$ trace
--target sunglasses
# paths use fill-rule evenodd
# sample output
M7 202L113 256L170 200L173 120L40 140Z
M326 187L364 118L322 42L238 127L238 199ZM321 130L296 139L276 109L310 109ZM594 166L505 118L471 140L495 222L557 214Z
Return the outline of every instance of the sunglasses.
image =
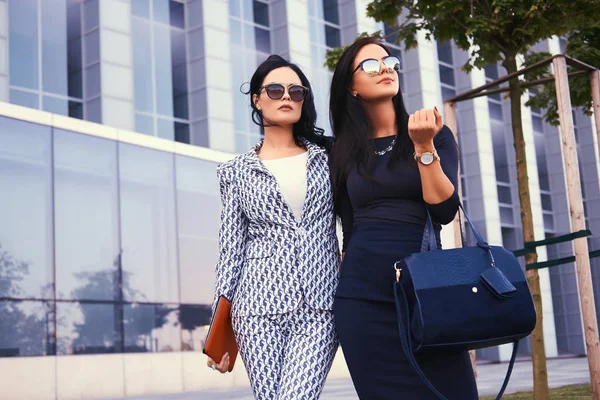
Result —
M369 58L360 62L359 64L353 72L353 74L361 68L367 75L372 76L378 75L381 71L381 62L378 60L373 58ZM388 70L388 71L393 70L398 71L400 68L400 61L398 57L389 55L382 60L384 65Z
M286 89L282 84L276 83L270 83L272 84L265 85L259 88L258 94L264 89L270 99L275 100L279 100L284 96ZM290 99L296 102L299 102L304 100L309 90L309 88L299 85L290 85L287 89Z

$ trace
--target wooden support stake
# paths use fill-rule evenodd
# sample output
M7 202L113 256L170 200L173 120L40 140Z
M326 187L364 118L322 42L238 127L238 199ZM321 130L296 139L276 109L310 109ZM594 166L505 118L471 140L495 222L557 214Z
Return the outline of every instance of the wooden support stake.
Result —
M575 138L566 62L565 57L555 57L553 61L559 117L569 205L571 218L572 232L576 232L585 229L585 220ZM576 268L584 329L593 399L600 400L600 346L590 266L587 242L587 238L578 238L573 241L576 260ZM598 116L595 122L598 123Z

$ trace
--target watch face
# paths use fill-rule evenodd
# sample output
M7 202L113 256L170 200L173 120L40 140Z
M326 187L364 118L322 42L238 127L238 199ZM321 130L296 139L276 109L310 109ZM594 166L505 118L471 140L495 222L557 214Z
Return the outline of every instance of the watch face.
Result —
M423 164L428 165L432 163L434 159L434 158L433 154L429 153L426 153L421 156L420 160Z

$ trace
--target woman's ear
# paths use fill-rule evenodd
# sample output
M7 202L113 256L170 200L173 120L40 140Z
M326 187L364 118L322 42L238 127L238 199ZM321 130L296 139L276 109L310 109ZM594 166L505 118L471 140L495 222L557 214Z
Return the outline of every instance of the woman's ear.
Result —
M257 110L261 110L259 98L260 97L256 94L255 93L252 97L252 100Z

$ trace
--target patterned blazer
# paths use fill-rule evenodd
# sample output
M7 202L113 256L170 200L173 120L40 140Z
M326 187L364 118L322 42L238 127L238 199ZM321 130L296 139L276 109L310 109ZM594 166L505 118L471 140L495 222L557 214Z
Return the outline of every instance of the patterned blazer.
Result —
M308 150L307 173L307 191L301 220L297 221L290 207L279 189L275 178L258 158L256 152L260 144L249 152L219 166L217 172L219 180L222 205L219 245L220 252L216 270L215 300L222 294L233 302L232 315L238 316L278 314L293 311L303 299L311 308L327 310L331 309L338 280L340 259L326 151L315 144L304 142Z

